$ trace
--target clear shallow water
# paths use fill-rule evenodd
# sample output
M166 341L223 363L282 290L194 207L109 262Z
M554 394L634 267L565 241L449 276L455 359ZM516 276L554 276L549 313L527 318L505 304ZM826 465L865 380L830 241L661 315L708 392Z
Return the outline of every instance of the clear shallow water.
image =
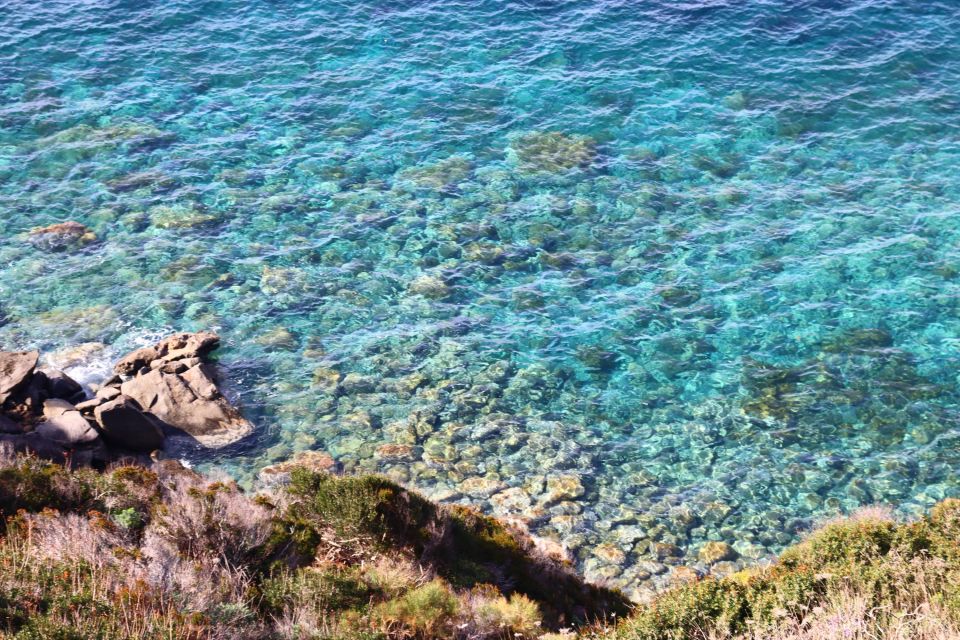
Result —
M670 579L658 563L698 565L697 550L707 539L728 540L746 560L778 550L817 518L868 503L892 501L911 512L958 491L960 425L958 388L960 9L955 3L835 2L445 2L0 2L0 345L52 350L85 341L103 341L116 353L170 329L218 329L226 340L219 356L246 411L261 426L254 440L197 460L252 480L258 468L306 449L327 450L348 468L383 471L436 496L463 500L527 520L536 533L566 539L587 575L645 589ZM31 228L68 219L95 230L95 244L53 253L30 242Z

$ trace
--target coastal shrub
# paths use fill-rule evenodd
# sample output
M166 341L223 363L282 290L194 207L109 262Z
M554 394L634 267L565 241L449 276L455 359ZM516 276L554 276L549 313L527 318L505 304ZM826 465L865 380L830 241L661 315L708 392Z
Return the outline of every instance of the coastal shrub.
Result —
M438 564L438 573L457 586L466 588L485 583L496 585L505 594L523 594L542 604L544 622L551 627L572 623L579 623L611 615L625 615L628 610L628 600L617 591L587 584L568 566L539 552L530 538L495 519L469 508L453 505L446 508L449 520L443 540L437 543L433 555L442 559Z
M627 610L627 600L618 592L586 584L570 567L541 554L528 536L472 509L453 505L440 507L384 478L374 476L345 477L297 469L292 472L290 486L286 489L285 508L276 518L270 553L273 558L283 557L283 547L293 547L302 560L326 554L345 560L341 547L332 538L349 539L354 556L368 558L387 548L402 549L415 558L430 572L448 581L457 589L469 589L482 584L494 584L503 595L522 594L542 604L544 624L551 626L593 619L613 612L622 616Z
M35 512L45 509L72 510L87 508L104 508L98 498L99 493L96 489L100 482L99 473L89 470L69 471L63 466L41 460L32 456L15 456L9 451L0 451L0 519L14 514L20 510Z
M659 640L740 638L780 640L835 638L926 638L933 640L960 637L960 501L948 500L936 506L926 518L905 525L894 522L887 511L872 509L829 523L782 553L777 563L768 568L744 571L721 579L708 579L669 590L641 608L607 635L626 640Z
M401 555L380 555L363 564L363 581L386 598L393 598L413 587L420 586L431 578L430 573L422 567L417 565L412 558Z
M379 545L397 544L423 547L429 535L428 526L436 516L436 508L432 503L386 479L376 476L342 477L296 469L291 473L291 482L287 492L292 500L282 518L284 527L293 532L290 536L302 546L319 544L321 530L331 528L341 537L363 536L369 542Z
M487 586L481 586L473 589L462 597L460 621L457 627L466 630L467 637L512 638L535 638L540 636L542 616L538 604L520 593L506 598L494 588Z
M853 519L834 523L811 535L806 541L785 551L781 556L781 563L787 566L798 566L806 564L832 565L840 563L861 563L870 562L888 553L893 543L896 527L893 522L873 519Z
M311 608L317 615L351 609L362 609L368 605L377 592L363 577L359 567L333 567L321 568L310 567L293 571L283 570L265 580L261 586L262 608L272 615L282 615L297 609Z
M37 515L24 514L11 521L0 547L0 637L21 638L190 638L191 622L180 614L164 594L143 581L134 556L104 527L110 525L98 514L87 518L74 514L62 515L50 510Z
M0 638L291 639L385 640L404 639L513 640L544 637L544 631L591 621L607 621L575 632L581 637L632 640L819 640L833 638L939 640L960 636L960 500L944 500L925 519L897 524L886 510L871 509L827 524L790 549L772 566L745 570L722 579L706 578L672 588L625 616L627 603L619 593L584 584L568 565L541 554L525 532L462 506L439 506L381 477L350 477L295 471L292 486L257 498L247 497L234 483L210 481L175 464L160 463L151 470L125 465L104 471L70 470L29 457L0 456L0 500L4 513L0 552ZM611 613L624 620L610 628Z
M195 559L212 556L219 558L228 566L241 567L265 543L270 532L270 515L267 509L253 502L239 491L236 485L217 482L210 483L187 476L179 479L166 489L163 504L158 506L144 535L169 544L184 558Z
M142 467L131 465L122 465L114 468L102 476L105 494L103 498L105 506L114 513L131 509L136 510L143 520L160 498L159 478L156 473Z
M139 528L143 523L143 519L137 510L129 506L128 508L117 511L112 514L114 521L120 526L126 529L131 530Z
M415 638L440 638L453 636L453 620L459 609L459 600L447 584L440 580L435 580L414 589L399 597L377 605L371 615L384 632L391 636Z

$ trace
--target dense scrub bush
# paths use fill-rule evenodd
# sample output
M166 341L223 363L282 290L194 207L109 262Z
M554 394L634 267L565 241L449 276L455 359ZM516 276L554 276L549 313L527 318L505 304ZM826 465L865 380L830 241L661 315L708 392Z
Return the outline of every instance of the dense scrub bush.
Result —
M625 640L715 639L736 637L781 639L820 638L928 638L935 640L960 637L960 500L946 500L935 507L926 519L899 525L884 511L874 509L829 523L801 543L785 551L773 567L749 570L719 580L709 579L670 590L648 605L639 608L610 635Z
M329 554L332 550L324 543L332 537L361 538L372 551L401 547L420 560L429 570L461 590L485 584L496 586L503 595L521 594L541 603L545 621L549 625L580 622L606 616L610 611L621 615L627 611L627 602L619 593L585 584L570 567L539 552L529 537L497 520L461 506L441 507L383 478L369 476L353 478L296 470L292 475L285 512L276 519L277 527L272 541L275 558L279 549L288 548L305 557Z
M579 622L623 617L626 605L619 594L583 584L568 566L537 551L528 535L465 507L441 507L383 478L334 476L297 470L289 487L251 499L230 482L212 482L173 463L158 463L152 470L123 465L100 472L67 469L30 458L0 455L0 508L3 512L0 546L0 638L255 640L294 639L383 640L402 639L517 640L549 637L548 630ZM878 509L830 523L784 553L775 565L678 586L635 610L618 625L580 628L581 637L626 640L809 640L838 639L943 640L960 637L960 500L946 500L921 520L901 525Z
M403 638L461 638L465 640L536 638L549 621L542 612L577 613L584 614L601 602L623 603L617 594L586 586L568 568L538 554L529 538L471 510L442 508L393 483L379 477L340 477L297 470L288 488L251 498L231 482L213 482L166 460L149 469L121 465L102 472L68 469L34 459L7 455L0 462L0 501L6 535L0 541L0 638L150 638L231 639L332 638L352 640Z

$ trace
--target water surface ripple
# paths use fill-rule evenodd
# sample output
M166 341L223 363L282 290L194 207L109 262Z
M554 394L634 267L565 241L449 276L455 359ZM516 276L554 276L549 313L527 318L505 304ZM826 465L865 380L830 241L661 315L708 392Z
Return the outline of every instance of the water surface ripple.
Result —
M447 500L461 500L528 522L535 533L565 541L588 576L642 591L668 582L673 565L709 568L698 552L706 540L727 540L745 563L780 549L818 518L867 503L893 502L909 513L957 492L960 436L958 380L960 241L960 7L955 2L819 1L290 1L0 1L0 345L54 350L90 340L109 345L103 359L169 330L213 328L226 338L220 359L258 432L252 440L215 455L186 452L201 464L223 467L249 481L261 467L303 450L326 450L351 470L380 471ZM88 225L98 241L57 251L29 236L30 229L67 220Z

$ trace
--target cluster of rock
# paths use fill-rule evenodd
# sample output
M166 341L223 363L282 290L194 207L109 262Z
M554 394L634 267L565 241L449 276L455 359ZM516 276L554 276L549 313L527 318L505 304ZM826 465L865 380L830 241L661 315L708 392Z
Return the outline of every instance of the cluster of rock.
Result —
M0 352L0 441L19 451L30 452L48 459L76 464L102 465L116 458L162 451L173 443L215 448L236 442L249 434L254 428L223 395L217 385L214 373L204 357L219 345L219 337L212 333L175 333L151 347L139 349L123 357L115 366L113 376L88 390L62 371L39 367L39 352Z

